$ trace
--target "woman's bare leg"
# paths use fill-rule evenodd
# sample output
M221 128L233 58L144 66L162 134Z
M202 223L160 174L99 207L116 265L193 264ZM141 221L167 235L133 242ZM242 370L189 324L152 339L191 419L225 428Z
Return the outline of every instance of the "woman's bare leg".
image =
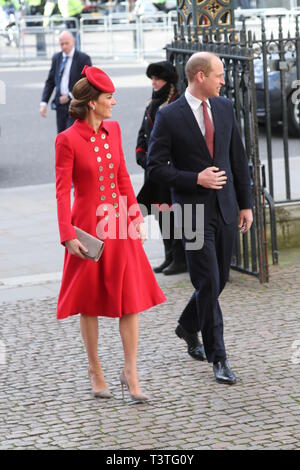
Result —
M89 371L92 383L92 386L95 390L108 388L107 387L101 366L98 354L98 317L96 317L85 315L80 315L80 324L82 337L84 342L88 358L89 367Z
M119 325L120 334L122 339L123 346L124 352L124 370L127 381L130 389L130 393L135 394L140 394L141 392L138 380L137 363L138 346L139 328L139 321L138 314L129 314L124 316L120 318Z

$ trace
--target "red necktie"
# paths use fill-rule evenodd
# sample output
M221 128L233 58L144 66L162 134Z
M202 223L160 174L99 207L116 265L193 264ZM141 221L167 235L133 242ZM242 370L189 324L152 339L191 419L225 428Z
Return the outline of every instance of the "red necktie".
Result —
M203 115L205 127L205 140L211 157L213 160L214 152L214 128L211 120L208 114L207 107L207 103L204 101L202 101L203 111Z

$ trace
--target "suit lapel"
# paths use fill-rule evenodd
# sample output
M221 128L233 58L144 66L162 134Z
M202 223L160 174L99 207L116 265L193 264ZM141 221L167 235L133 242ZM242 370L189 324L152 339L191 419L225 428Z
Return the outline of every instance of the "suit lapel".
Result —
M184 116L184 121L186 122L187 126L191 131L196 141L199 145L199 150L201 150L201 155L206 157L210 162L212 161L203 135L196 120L193 112L186 99L184 95L181 96L180 101L181 110Z
M70 83L72 83L71 79L72 77L73 72L74 74L74 69L76 65L75 66L77 57L77 53L76 49L75 49L73 57L71 66L70 70L69 79L69 90L70 88Z
M216 157L220 154L222 154L222 150L221 147L219 152L220 142L220 137L222 133L221 130L221 123L222 121L220 117L220 110L218 110L217 100L218 98L214 99L210 99L211 110L212 114L214 129L214 160L216 160Z
M57 58L56 71L55 70L56 75L56 79L58 82L59 77L59 73L61 64L63 57L62 52L60 52Z

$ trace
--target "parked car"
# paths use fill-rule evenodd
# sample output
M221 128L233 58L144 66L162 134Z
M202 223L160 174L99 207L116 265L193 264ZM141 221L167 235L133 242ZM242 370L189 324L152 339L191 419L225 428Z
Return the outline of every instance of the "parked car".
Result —
M285 8L259 8L257 9L236 9L235 13L236 25L239 30L243 27L242 19L246 19L246 30L251 32L256 35L256 40L261 40L262 34L261 18L264 18L267 35L270 39L271 31L277 38L279 23L278 16L281 16L282 20L283 36L288 37L289 32L294 35L295 22L291 19L296 15L292 11ZM283 118L282 113L282 105L280 71L279 67L280 62L278 53L273 52L272 55L268 54L268 73L271 119L272 125L277 125L282 122ZM288 114L288 128L291 136L300 136L300 108L298 102L293 103L292 97L294 92L293 83L297 78L296 64L295 59L288 51L285 56L285 65L287 65L286 78L286 87L285 91L287 100ZM257 103L257 115L259 123L264 123L266 118L265 99L264 73L262 60L256 59L254 63ZM277 40L273 42L278 46Z
M287 67L286 76L286 87L285 89L287 101L288 115L288 128L290 136L300 136L300 101L293 99L293 93L295 97L295 82L297 79L297 75L295 59L291 56L286 58L285 63ZM273 54L271 59L268 62L268 76L270 103L270 109L272 125L276 125L282 122L283 118L282 111L281 81L280 76L280 71L279 67L280 63L278 55ZM259 122L264 123L266 118L265 95L263 64L262 60L256 60L254 66L257 103L257 114Z

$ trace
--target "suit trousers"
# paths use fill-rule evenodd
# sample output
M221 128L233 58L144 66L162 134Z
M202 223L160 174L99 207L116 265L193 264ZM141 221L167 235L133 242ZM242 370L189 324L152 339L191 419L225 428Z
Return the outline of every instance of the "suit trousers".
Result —
M204 347L208 362L214 362L226 359L226 353L223 335L223 322L222 313L218 299L228 279L236 230L236 222L229 224L225 224L219 209L217 199L216 198L214 211L208 210L210 214L206 214L204 228L204 243L202 249L198 250L186 250L186 256L188 268L193 286L195 290L190 300L179 318L179 322L186 331L192 333L201 331L203 340Z
M165 252L165 259L174 261L177 264L186 264L185 252L183 242L181 238L176 238L175 234L176 230L175 228L174 213L173 211L170 211L170 220L169 231L167 229L168 235L164 237L163 218L162 212L159 212L158 219L160 230L162 234Z
M65 104L63 105L57 105L56 110L56 112L57 134L65 130L69 127L74 123L74 119L70 116L68 111L69 109L69 104Z

